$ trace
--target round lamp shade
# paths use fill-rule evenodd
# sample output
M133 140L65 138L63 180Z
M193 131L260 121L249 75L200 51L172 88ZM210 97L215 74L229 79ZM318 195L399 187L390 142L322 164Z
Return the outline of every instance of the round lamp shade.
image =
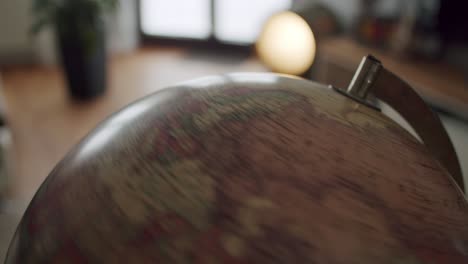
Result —
M234 74L200 79L163 90L130 105L103 122L59 163L35 195L20 224L10 247L6 263L328 263L468 263L468 210L466 200L447 172L423 146L402 128L376 110L369 108L317 83L270 74Z
M275 72L294 75L300 75L306 72L312 65L315 57L316 49L316 45L314 35L310 27L302 17L295 13L288 11L276 14L265 23L264 28L257 41L256 48L259 58L269 67Z

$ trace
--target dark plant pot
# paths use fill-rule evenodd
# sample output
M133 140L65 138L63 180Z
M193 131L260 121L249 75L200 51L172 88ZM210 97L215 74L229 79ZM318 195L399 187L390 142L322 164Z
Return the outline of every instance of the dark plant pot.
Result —
M106 89L107 76L105 40L104 27L102 23L96 23L92 26L88 26L86 34L77 34L78 30L81 29L77 23L70 21L66 26L60 25L57 28L57 37L59 50L70 94L75 99L91 99L104 93Z

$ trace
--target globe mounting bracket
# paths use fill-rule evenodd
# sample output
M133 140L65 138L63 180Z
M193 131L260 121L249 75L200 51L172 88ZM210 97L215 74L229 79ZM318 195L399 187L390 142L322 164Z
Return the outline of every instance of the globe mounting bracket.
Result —
M386 103L395 110L408 122L418 135L427 148L448 171L459 188L464 192L464 181L459 162L453 145L437 114L432 111L431 109L410 85L388 70L384 68L381 62L373 56L369 55L363 58L354 75L347 89L342 89L333 87L334 90L362 104L378 110L377 103L377 99Z

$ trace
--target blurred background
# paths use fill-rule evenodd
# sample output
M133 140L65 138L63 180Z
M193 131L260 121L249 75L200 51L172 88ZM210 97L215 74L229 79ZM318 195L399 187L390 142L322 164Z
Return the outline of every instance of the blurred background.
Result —
M232 72L260 72L271 71L295 75L338 87L346 87L363 56L371 53L382 61L384 65L409 82L439 114L455 145L464 173L468 174L468 61L467 4L463 1L443 0L170 0L0 0L0 262L4 258L7 246L22 213L40 184L54 166L78 141L107 116L136 99L178 82L202 76Z

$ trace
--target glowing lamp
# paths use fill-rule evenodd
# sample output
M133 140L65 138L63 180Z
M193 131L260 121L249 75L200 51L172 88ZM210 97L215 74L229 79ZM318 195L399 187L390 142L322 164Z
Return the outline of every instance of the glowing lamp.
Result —
M309 25L302 17L295 13L290 11L285 11L272 16L265 24L264 28L259 37L256 44L256 49L259 57L272 71L280 73L295 75L302 75L310 68L314 61L316 50L316 43L314 35Z

